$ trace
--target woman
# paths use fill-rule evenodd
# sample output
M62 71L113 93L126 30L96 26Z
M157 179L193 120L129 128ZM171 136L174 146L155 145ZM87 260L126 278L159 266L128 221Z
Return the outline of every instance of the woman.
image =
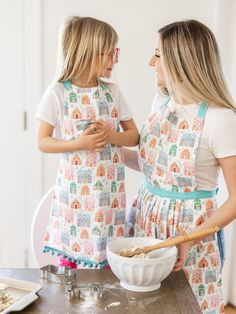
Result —
M159 91L153 102L151 115L141 129L139 153L124 150L125 162L127 166L143 172L144 180L127 218L127 235L155 237L160 239L164 239L185 232L201 230L215 226L222 228L236 218L236 140L234 134L236 123L235 107L223 78L217 45L214 35L206 26L195 20L188 20L171 24L159 29L155 52L149 63L157 71L157 83ZM191 286L203 313L224 313L221 274L221 270L223 263L223 246L221 234L216 234L199 242L189 242L179 246L179 256L173 271L184 269ZM218 209L216 203L216 194L218 183L219 168L222 168L229 193L228 199Z

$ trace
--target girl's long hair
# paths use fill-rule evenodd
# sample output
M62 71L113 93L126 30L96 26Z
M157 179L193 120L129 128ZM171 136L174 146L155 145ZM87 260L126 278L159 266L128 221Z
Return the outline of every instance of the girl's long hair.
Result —
M160 38L161 60L163 67L164 76L167 84L167 89L161 88L164 94L171 94L175 97L181 96L191 102L199 102L203 100L209 103L236 111L235 105L226 85L221 65L217 43L214 35L207 26L195 20L187 20L169 24L158 31Z
M91 79L97 69L102 66L102 55L106 54L114 48L118 40L118 36L115 30L107 23L91 17L85 17L73 16L67 19L61 32L59 44L59 57L56 81L60 82L68 80L79 79L80 76L87 77L87 83Z

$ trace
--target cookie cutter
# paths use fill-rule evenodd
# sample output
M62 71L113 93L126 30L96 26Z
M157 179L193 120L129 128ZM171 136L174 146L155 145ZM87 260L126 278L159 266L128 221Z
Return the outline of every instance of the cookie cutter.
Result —
M104 300L104 293L105 291L101 288L100 288L99 284L94 283L88 284L68 283L67 285L66 283L65 289L67 294L67 298L70 300L72 300L76 298L87 299L92 299L97 301L100 300Z
M8 289L7 285L3 284L0 283L0 302L3 302L8 298L7 287Z
M55 283L59 284L64 285L68 283L73 282L76 280L76 270L70 268L65 266L59 266L59 267L52 265L48 265L41 268L40 269L40 276L42 279L46 279Z

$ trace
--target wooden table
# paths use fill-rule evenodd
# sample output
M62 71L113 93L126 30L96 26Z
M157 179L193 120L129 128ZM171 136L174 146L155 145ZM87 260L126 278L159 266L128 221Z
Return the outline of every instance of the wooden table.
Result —
M49 314L67 314L82 313L86 314L101 313L114 313L124 314L128 313L137 314L171 314L200 314L201 311L187 280L183 272L172 273L161 283L161 288L155 291L142 293L138 292L132 292L124 289L119 285L119 281L110 270L77 270L77 281L80 283L99 283L104 290L104 300L100 301L77 299L70 301L67 297L64 287L61 287L54 283L40 278L40 273L39 269L16 269L0 268L0 276L2 276L36 282L40 283L44 287L38 294L40 298L20 312L13 312L16 313Z

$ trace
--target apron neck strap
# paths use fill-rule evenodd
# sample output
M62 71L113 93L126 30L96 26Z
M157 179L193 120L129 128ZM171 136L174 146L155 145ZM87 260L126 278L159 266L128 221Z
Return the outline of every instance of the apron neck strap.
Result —
M72 87L71 81L67 80L68 81L64 81L63 84L64 88L69 89Z
M198 117L204 119L206 113L208 108L208 106L207 102L203 101L202 100L200 107L198 111Z

